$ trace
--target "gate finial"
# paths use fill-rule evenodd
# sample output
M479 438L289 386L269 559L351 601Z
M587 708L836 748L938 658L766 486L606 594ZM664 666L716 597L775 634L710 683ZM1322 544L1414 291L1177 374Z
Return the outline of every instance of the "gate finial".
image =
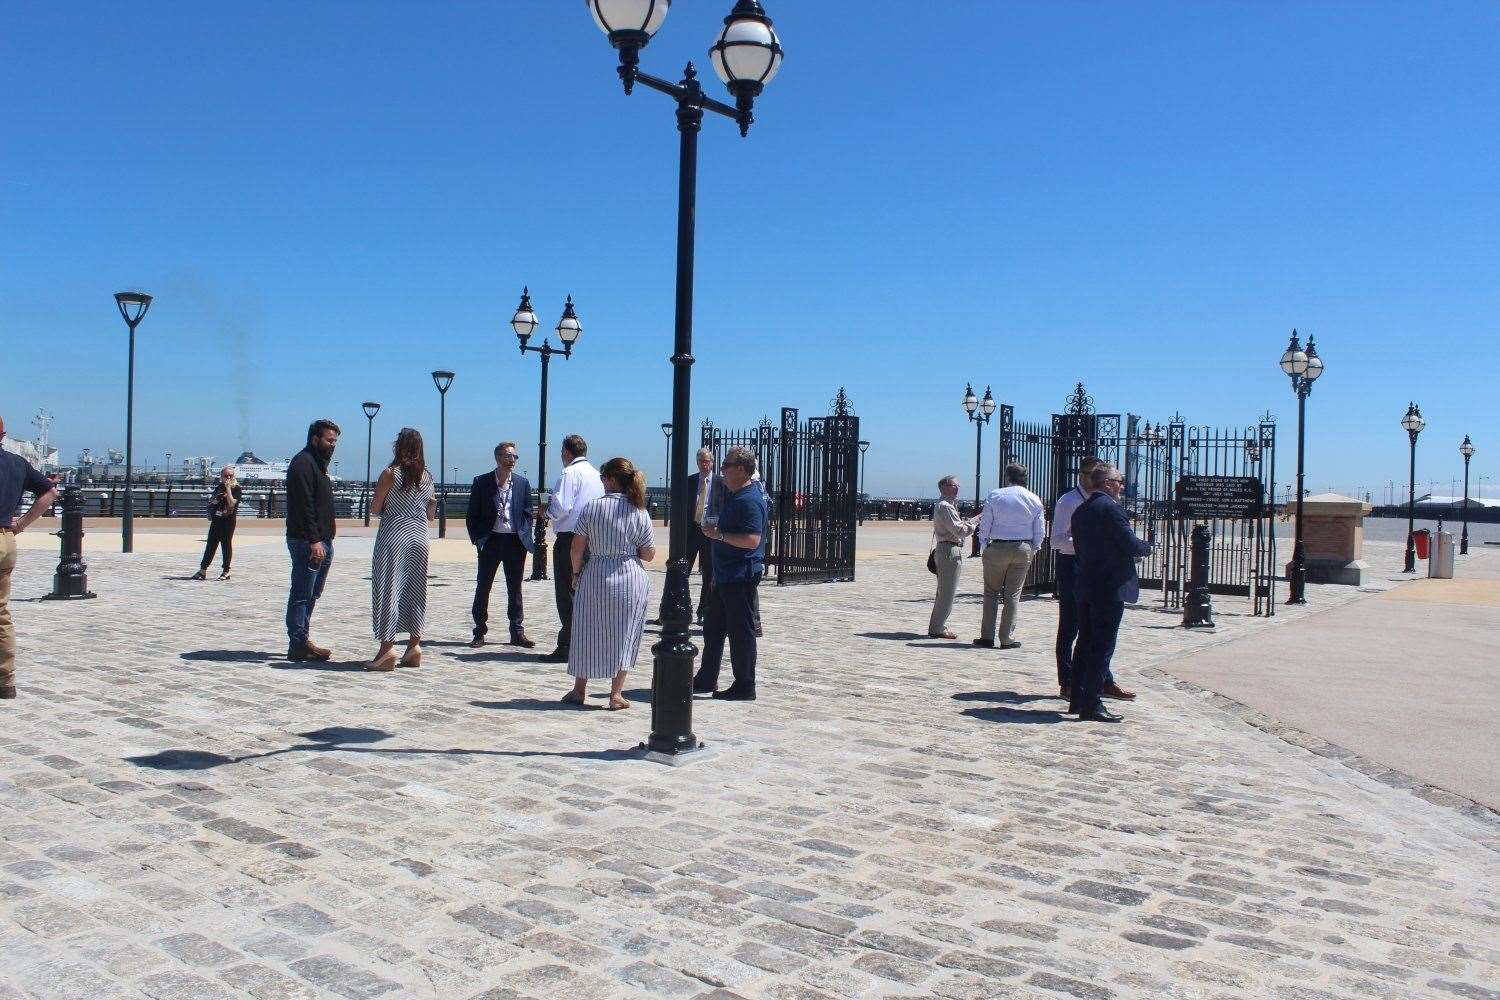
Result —
M831 401L832 416L844 417L853 415L852 405L848 397L844 388L840 387L835 398Z
M1067 414L1075 416L1088 415L1094 413L1094 400L1088 395L1082 382L1078 382L1067 400L1066 409Z

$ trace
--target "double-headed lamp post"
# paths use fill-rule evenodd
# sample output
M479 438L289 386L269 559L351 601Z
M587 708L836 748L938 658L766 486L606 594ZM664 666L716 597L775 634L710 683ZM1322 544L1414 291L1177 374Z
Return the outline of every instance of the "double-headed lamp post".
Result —
M971 384L967 384L962 404L970 421L974 423L976 431L976 462L974 492L975 502L975 512L978 513L981 503L982 429L989 421L996 408L996 404L992 397L990 387L986 387L986 393L981 401L975 394ZM971 556L978 556L978 536L976 532Z
M1303 536L1305 427L1305 405L1313 384L1323 372L1324 365L1316 350L1314 338L1310 337L1305 352L1301 347L1297 331L1293 330L1288 346L1280 358L1279 367L1291 380L1292 389L1298 400L1298 418L1295 537L1292 561L1289 570L1289 596L1286 604L1305 604L1306 566Z
M153 301L152 295L140 292L117 292L114 296L118 308L128 327L129 333L127 387L127 419L126 438L124 504L122 523L122 552L133 553L133 394L134 350L136 329Z
M1468 554L1468 519L1470 471L1470 461L1476 449L1466 434L1459 450L1464 460L1464 484L1462 526L1462 531L1460 545L1460 554Z
M364 512L363 519L364 526L368 527L371 523L370 502L372 459L373 421L381 408L381 403L373 401L366 401L362 403L363 411L367 418L367 459L366 476L362 496L362 504Z
M1425 419L1421 416L1419 407L1413 401L1401 421L1401 425L1409 434L1410 464L1408 512L1408 534L1405 551L1404 572L1415 572L1414 516L1415 512L1415 454L1418 435L1425 428Z
M590 13L619 55L618 75L628 96L637 83L668 96L676 105L677 128L680 133L675 324L674 330L671 464L676 482L685 483L689 460L693 292L696 203L697 143L705 109L733 120L744 137L753 122L754 100L779 71L784 55L779 39L759 0L737 0L709 54L713 68L735 99L733 107L707 97L690 62L678 84L639 71L639 54L663 24L671 0L587 0ZM661 605L662 638L654 647L651 733L646 744L648 751L670 758L699 749L700 744L692 729L692 679L697 651L688 634L693 615L686 559L692 521L688 494L679 488L672 494L667 575Z
M529 339L539 324L529 299L529 288L524 288L520 303L511 321L512 328L518 338L523 357L527 352L537 353L541 359L538 489L538 498L545 497L545 477L549 374L550 359L555 354L561 354L565 359L570 358L573 346L581 336L582 330L570 294L567 298L563 313L555 329L562 345L561 349L553 348L546 336L541 347L529 346ZM532 580L548 580L546 536L547 522L543 511L539 511L535 520L535 548Z
M671 440L673 433L673 425L669 422L664 422L659 425L666 440L666 465L664 473L664 489L666 500L666 508L664 512L664 524L670 526L670 512L672 491L671 482Z
M439 517L438 538L446 538L445 451L445 412L446 394L453 382L456 373L450 371L440 370L431 372L432 379L440 395L440 454L439 467L440 479L438 493L438 513Z

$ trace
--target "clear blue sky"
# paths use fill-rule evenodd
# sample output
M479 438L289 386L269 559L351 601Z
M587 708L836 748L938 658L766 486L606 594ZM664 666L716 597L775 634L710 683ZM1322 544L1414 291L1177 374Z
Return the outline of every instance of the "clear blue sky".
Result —
M1292 326L1316 335L1329 368L1310 401L1309 486L1372 490L1407 477L1401 415L1412 397L1427 416L1417 480L1447 482L1462 472L1457 443L1474 435L1476 478L1500 455L1494 424L1500 282L1499 7L1490 1L1041 3L767 0L789 53L746 141L725 120L708 120L701 145L694 419L749 424L787 404L815 414L845 384L864 423L872 494L925 495L942 472L972 480L973 434L958 404L967 379L1032 417L1051 413L1080 378L1105 410L1245 425L1269 406L1292 433L1296 404L1274 363ZM314 415L343 423L342 473L351 475L365 446L361 400L378 398L377 457L403 423L423 428L435 461L438 401L427 372L450 366L449 465L481 472L497 439L514 438L535 468L538 361L521 357L506 322L525 283L549 327L571 292L586 330L573 360L553 365L552 439L583 432L597 456L631 454L660 482L669 405L677 139L670 102L654 92L621 95L612 52L578 0L468 2L85 3L18 2L8 10L0 61L6 127L0 149L0 408L19 437L38 406L53 410L62 453L123 446L125 339L110 293L137 286L158 296L139 337L136 415L137 460L159 464L162 453L289 456ZM675 77L691 57L721 94L703 56L731 0L683 0L643 56L646 69ZM985 481L995 478L994 429L985 436Z

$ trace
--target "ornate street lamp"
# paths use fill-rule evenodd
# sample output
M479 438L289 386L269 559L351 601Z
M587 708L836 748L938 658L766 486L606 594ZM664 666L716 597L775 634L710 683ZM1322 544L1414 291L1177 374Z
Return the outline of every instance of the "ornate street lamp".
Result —
M669 422L663 422L659 425L666 439L666 463L664 471L664 487L666 502L663 517L665 525L670 526L671 488L671 439L673 432L673 425Z
M970 421L974 423L976 431L976 463L974 493L976 514L981 504L982 429L989 421L997 406L988 387L982 401L975 395L972 385L968 383L962 405ZM979 553L978 533L974 534L970 557L977 557Z
M1305 604L1306 564L1303 538L1305 425L1305 405L1313 383L1323 373L1324 363L1317 353L1314 338L1310 337L1305 352L1301 347L1295 328L1288 346L1280 358L1279 367L1291 380L1292 389L1298 400L1298 420L1295 537L1292 561L1289 568L1289 596L1286 604Z
M1476 450L1468 435L1466 435L1459 449L1464 461L1464 478L1463 511L1462 519L1463 523L1460 547L1460 554L1466 555L1468 551L1468 517L1469 495L1469 477L1470 461Z
M152 303L153 296L140 292L117 292L114 296L118 308L128 327L129 333L127 391L127 419L125 465L124 509L122 521L122 552L133 553L133 475L132 471L133 431L133 393L134 349L136 329Z
M1425 420L1421 415L1418 405L1412 402L1401 421L1401 425L1409 434L1410 460L1408 518L1408 534L1405 551L1404 572L1415 572L1414 514L1415 510L1415 450L1418 436L1425 426Z
M539 463L537 485L539 499L545 497L545 478L549 372L550 359L555 354L561 354L565 359L570 358L573 346L583 333L570 294L567 298L564 310L555 330L562 345L561 349L553 348L546 336L541 347L530 346L528 342L538 324L529 296L529 287L525 287L517 310L511 321L511 326L517 337L523 357L529 351L541 356L541 369L539 439ZM535 521L535 548L532 580L548 580L546 533L547 522L544 511L538 511Z
M371 478L372 466L371 462L372 454L373 420L381 408L381 403L372 401L367 401L361 404L363 411L367 418L367 458L366 477L362 494L363 522L365 527L369 527L371 522L370 503Z
M454 372L439 370L431 373L434 384L440 394L440 453L439 466L440 480L438 492L438 509L439 519L438 538L446 538L445 441L445 413L446 393L450 388L455 376Z
M587 0L591 14L619 55L618 75L628 96L637 82L674 100L680 137L675 328L674 332L671 467L675 481L682 483L689 465L693 293L696 199L697 143L705 109L732 119L745 137L753 121L753 102L778 71L783 55L778 37L759 0L737 0L709 54L715 70L736 100L733 107L707 97L690 62L681 81L675 84L639 71L639 54L664 23L671 0ZM688 634L693 616L686 559L692 521L688 494L677 489L671 499L668 567L660 611L661 639L653 648L652 729L646 745L648 751L669 759L702 747L692 730L692 682L697 651Z

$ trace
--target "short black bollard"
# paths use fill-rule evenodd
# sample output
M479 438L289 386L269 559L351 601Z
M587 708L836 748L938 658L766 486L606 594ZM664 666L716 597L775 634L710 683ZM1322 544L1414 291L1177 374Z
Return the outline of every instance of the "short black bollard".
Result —
M1189 588L1184 599L1183 628L1213 627L1211 599L1208 587L1211 532L1207 525L1199 524L1194 527L1191 535L1190 550Z
M61 530L55 533L61 540L60 561L54 575L54 590L43 598L51 600L88 599L98 596L88 590L87 570L82 551L83 527L83 500L79 486L71 485L64 488L61 503L62 507Z

